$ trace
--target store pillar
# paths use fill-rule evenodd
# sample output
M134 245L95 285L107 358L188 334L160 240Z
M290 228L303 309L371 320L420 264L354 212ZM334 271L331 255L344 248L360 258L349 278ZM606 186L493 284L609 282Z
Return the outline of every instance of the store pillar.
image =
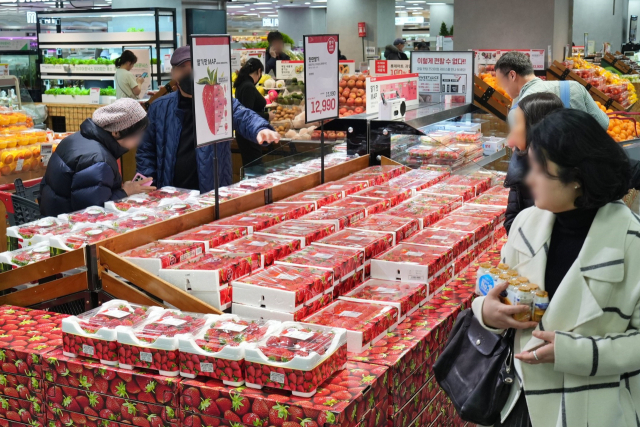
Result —
M326 8L280 8L278 11L278 19L279 23L278 30L290 36L294 41L296 46L302 47L302 43L303 35L316 34L323 34L327 33Z

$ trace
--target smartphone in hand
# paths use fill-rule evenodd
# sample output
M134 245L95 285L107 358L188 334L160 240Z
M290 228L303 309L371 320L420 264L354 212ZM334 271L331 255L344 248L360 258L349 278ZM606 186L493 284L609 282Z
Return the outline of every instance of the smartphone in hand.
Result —
M147 179L148 178L144 176L137 172L132 181L135 182L137 182L142 181ZM145 186L150 186L152 185L152 181L150 181L141 185Z

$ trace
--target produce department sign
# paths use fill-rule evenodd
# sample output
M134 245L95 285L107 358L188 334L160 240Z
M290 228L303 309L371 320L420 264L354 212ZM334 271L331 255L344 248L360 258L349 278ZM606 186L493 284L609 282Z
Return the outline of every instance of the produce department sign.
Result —
M305 105L307 123L339 117L338 106L339 67L338 44L338 35L314 35L312 36L304 36L304 66L305 82L314 82L306 87Z
M418 90L421 102L443 102L445 95L454 95L454 102L469 103L473 102L473 93L474 51L459 52L439 51L414 51L411 55L411 73L418 73Z
M233 135L232 123L231 70L230 35L209 36L205 35L192 36L191 47L194 85L193 98L195 117L196 145L200 146L232 139Z

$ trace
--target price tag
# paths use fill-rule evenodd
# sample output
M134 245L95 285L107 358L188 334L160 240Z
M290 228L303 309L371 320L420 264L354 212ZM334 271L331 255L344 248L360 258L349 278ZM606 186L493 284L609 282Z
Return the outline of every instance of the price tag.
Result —
M218 326L214 327L214 329L219 329L228 330L236 332L241 332L247 328L248 326L246 325L242 325L231 322L225 322Z
M140 361L146 362L149 363L153 363L153 358L152 354L153 353L140 351L139 356Z
M90 95L89 93L90 98L89 99L91 104L100 104L100 88L90 88Z
M41 145L41 160L44 166L47 166L53 151L53 144L49 143L47 143Z
M333 257L333 255L332 254L318 253L312 256L323 259L329 259Z
M213 230L202 230L195 233L196 234L211 234L216 232Z
M312 332L306 332L298 330L293 329L288 331L283 336L304 341L310 338L314 335Z
M271 371L270 374L270 380L273 382L284 384L285 380L285 374L276 372L275 371Z
M454 225L467 226L471 224L470 222L455 222Z
M306 231L307 229L306 227L294 226L285 226L287 227L282 227L289 230Z
M90 345L83 344L82 347L82 352L88 355L93 356L94 354L94 350L95 350L93 346L88 346Z
M24 160L25 159L18 159L17 163L16 168L15 170L19 172L22 171Z
M346 240L361 241L361 240L365 239L365 237L359 236L350 236L346 237Z
M200 371L203 372L212 373L213 371L213 365L212 363L200 362Z
M334 118L338 118L338 92L339 80L338 35L324 35L304 36L304 65L305 81L315 83L306 87L306 95L305 102L307 123Z
M375 290L380 293L395 293L399 291L396 289L381 287L377 287Z
M449 237L447 236L431 236L430 239L439 240L445 240Z
M345 186L341 185L330 185L332 186L326 187L330 190L339 190L343 188Z
M344 317L348 317L355 318L359 317L362 313L358 312L350 311L345 311L341 313L340 312L339 316Z
M157 323L161 324L173 326L179 326L187 322L188 321L176 318L170 317L172 318L167 318Z
M269 242L253 241L249 243L250 246L254 246L263 247L269 244L267 243Z
M421 252L409 251L405 253L407 254L405 255L417 257L422 256L425 254Z

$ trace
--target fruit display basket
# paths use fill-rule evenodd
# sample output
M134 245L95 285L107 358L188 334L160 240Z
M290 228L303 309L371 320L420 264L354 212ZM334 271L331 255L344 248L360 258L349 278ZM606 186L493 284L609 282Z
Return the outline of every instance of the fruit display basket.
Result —
M311 202L300 202L298 203L276 203L268 205L250 211L247 213L255 214L284 215L284 221L289 220L296 219L315 210L315 203Z
M465 254L468 249L474 244L474 235L470 232L431 228L430 227L424 229L420 232L405 241L405 243L409 243L418 245L439 246L448 247L452 249L452 255L454 259Z
M208 319L203 327L189 336L183 336L179 337L180 375L187 378L194 378L198 375L217 379L230 386L241 386L245 379L245 349L249 344L259 341L266 335L272 334L281 323L272 320L266 321L244 319L230 313L219 316L213 316Z
M158 276L160 268L166 268L172 265L189 260L201 255L205 252L205 245L201 242L180 242L176 243L172 242L153 242L125 252L119 255L130 262Z
M333 192L342 192L342 198L358 192L364 190L368 185L364 182L349 182L333 181L335 182L330 182L314 187L306 192L315 192L317 191L322 192L326 191Z
M156 370L162 375L169 376L178 376L180 371L179 362L179 334L191 334L203 326L211 315L207 314L181 312L177 310L168 309L162 312L161 316L146 321L134 327L118 328L117 333L117 340L119 344L119 366L124 369L145 368Z
M314 267L323 270L332 271L334 280L334 286L343 279L348 277L363 266L363 255L359 250L316 246L309 246L284 258L275 263L281 265L290 265L302 267Z
M129 231L134 230L160 222L169 218L171 215L163 214L159 212L143 211L124 215L113 221L112 226L121 230L122 231Z
M249 213L245 213L243 214L239 214L216 221L211 224L220 225L243 227L246 229L247 234L251 234L255 232L260 231L273 226L281 222L276 216L257 215L253 215Z
M159 203L159 199L150 197L146 194L142 193L126 197L117 201L107 201L104 206L106 211L110 212L119 213L123 212L128 213L133 213L141 210L145 211L156 208Z
M199 191L195 190L182 189L169 186L166 186L148 193L147 194L149 198L160 199L164 199L175 198L180 200L184 200L198 196L200 194Z
M371 269L371 274L372 278L391 280L397 280L415 283L430 283L434 277L451 264L453 260L453 252L451 248L438 246L430 246L409 244L404 242L372 260ZM437 289L430 285L429 292L432 293Z
M178 242L203 243L206 251L237 239L248 235L247 228L243 226L221 225L217 225L217 223L210 223L170 236L165 239L160 240L160 242L174 243Z
M83 210L67 214L62 214L58 215L59 219L66 221L72 224L81 223L86 223L97 224L110 225L121 216L120 214L106 211L104 208L97 206L91 206Z
M495 221L491 219L476 217L471 217L465 214L464 216L460 214L461 212L456 211L456 214L452 214L439 221L432 226L433 228L469 232L474 235L474 242L478 242L488 235L495 227Z
M404 189L387 185L383 185L381 186L374 186L364 190L355 195L359 197L376 198L381 198L389 201L391 207L395 206L412 196L412 191L409 189Z
M97 359L102 363L108 365L116 365L118 361L117 327L126 326L134 328L146 321L156 319L162 315L163 309L155 306L150 307L133 304L123 300L114 299L104 303L99 307L75 316L71 316L62 320L63 355L70 357L82 356Z
M411 314L420 306L426 303L428 298L428 289L426 284L410 283L377 279L370 279L348 293L339 297L340 300L353 301L362 301L375 304L393 305L399 311L399 322L402 322L407 316Z
M305 319L305 323L316 324L347 329L347 351L353 353L360 353L368 348L397 326L399 319L398 309L390 305L383 305L361 302L337 300L327 307Z
M342 191L330 190L332 191L307 191L299 193L277 202L275 204L288 203L311 202L315 204L315 208L319 209L325 206L342 199Z
M418 221L420 230L431 225L439 220L443 217L445 208L441 205L431 205L418 201L410 200L389 210L388 215L395 216L402 218L411 218Z
M383 212L389 209L391 206L390 200L381 198L359 197L355 195L351 195L340 201L334 203L326 207L328 209L359 208L364 209L366 216L370 216L374 214Z
M6 271L25 266L41 260L48 259L50 256L50 247L48 243L42 242L31 246L2 253L0 253L0 271Z
M393 246L394 245L416 233L419 229L419 223L417 219L407 218L400 218L396 216L387 214L378 214L359 222L355 225L351 227L355 229L381 233L392 233L394 236Z
M29 246L37 243L49 241L49 236L54 236L64 234L70 232L73 226L66 221L51 217L46 217L35 221L21 225L8 227L6 230L7 242L7 250L13 250Z
M289 390L294 396L311 397L316 393L318 387L337 371L343 369L346 363L347 351L347 330L338 328L302 324L295 322L283 322L275 331L257 342L249 345L245 349L246 371L246 383L248 387L260 389L265 386L278 389Z
M316 222L297 220L291 220L268 228L255 234L262 235L289 237L299 239L302 249L315 241L319 240L335 232L336 228L335 224L327 222Z
M317 299L327 291L333 288L333 276L330 271L313 268L282 265L275 265L266 269L232 282L233 290L233 302L250 306L263 307L269 310L274 310L292 313Z
M252 254L258 257L260 264L260 268L264 268L270 266L276 261L300 249L300 239L280 236L260 235L253 234L233 241L218 247L213 251L220 251L230 253Z
M427 190L421 192L411 199L410 202L432 205L444 206L443 215L449 214L453 210L462 206L464 202L463 196L440 194L435 194L429 193L427 188Z
M122 231L113 228L105 225L93 224L91 226L75 230L63 235L50 237L49 241L53 252L56 249L67 251L82 248L88 244L92 244L122 234Z
M348 248L357 249L362 252L365 265L369 263L372 258L385 251L391 247L393 243L393 233L372 233L369 231L364 231L352 229L346 229L325 238L313 244L313 246L324 246L340 248Z
M342 230L347 227L364 219L366 215L365 211L362 207L344 208L334 208L334 206L328 206L300 218L301 221L306 221L314 223L327 224L332 224L336 230Z

